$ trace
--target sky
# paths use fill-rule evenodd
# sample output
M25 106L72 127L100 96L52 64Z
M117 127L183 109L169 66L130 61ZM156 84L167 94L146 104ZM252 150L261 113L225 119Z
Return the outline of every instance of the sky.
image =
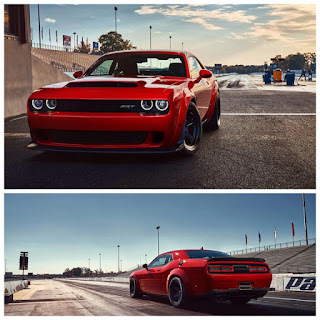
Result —
M117 246L120 245L120 256L123 270L131 270L139 264L145 262L145 254L148 262L157 256L157 232L156 227L160 225L160 253L178 249L193 249L204 248L226 252L245 248L245 233L248 237L248 248L258 247L258 231L261 235L261 247L274 244L274 226L277 230L277 243L292 241L291 222L295 225L295 240L305 239L302 200L302 194L5 194L5 248L6 270L18 274L18 265L20 250L29 252L29 272L37 273L62 273L66 268L87 267L90 259L91 270L99 269L99 253L101 253L102 267L104 271L117 271ZM315 238L315 194L306 194L306 207L309 238Z
M263 4L251 5L243 4L233 5L167 4L130 4L128 5L117 5L117 30L125 39L129 39L138 49L149 49L150 26L152 26L152 49L169 49L170 43L169 37L172 36L172 49L181 50L183 42L184 49L193 53L207 66L211 66L216 63L229 64L261 64L278 54L285 56L292 53L316 52L316 6L311 4ZM90 43L98 40L99 35L115 30L114 5L49 5L41 4L40 9L40 18L44 33L43 44L49 44L49 28L51 32L51 45L56 45L55 31L58 31L58 46L62 46L62 34L72 36L72 44L74 39L73 32L77 33L79 41L88 37ZM37 5L30 5L30 13L33 42L39 43L38 20L38 10Z

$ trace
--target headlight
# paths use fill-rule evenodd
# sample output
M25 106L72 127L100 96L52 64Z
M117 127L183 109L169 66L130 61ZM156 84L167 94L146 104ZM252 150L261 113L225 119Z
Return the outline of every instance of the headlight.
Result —
M48 99L50 100L46 100L46 104L47 108L51 110L55 109L57 105L57 101L54 99Z
M36 100L32 100L32 105L34 109L39 110L43 107L43 100L35 99Z
M151 100L141 100L141 106L143 109L147 111L152 109L153 105L153 101Z
M156 103L156 108L160 111L166 111L164 110L168 109L169 105L169 102L166 100L157 100Z

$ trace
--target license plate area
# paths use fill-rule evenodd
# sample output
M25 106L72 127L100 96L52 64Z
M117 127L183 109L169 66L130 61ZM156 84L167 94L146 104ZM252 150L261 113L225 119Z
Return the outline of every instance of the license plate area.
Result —
M249 282L240 282L239 285L239 290L252 290L252 284Z

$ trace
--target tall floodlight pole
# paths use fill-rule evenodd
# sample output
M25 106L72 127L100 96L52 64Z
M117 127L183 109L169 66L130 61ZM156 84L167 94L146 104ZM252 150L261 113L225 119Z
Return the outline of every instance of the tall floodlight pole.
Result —
M41 49L41 34L40 19L40 6L38 3L38 20L39 34L39 46Z
M101 275L101 253L99 253L99 257L100 261L99 266L99 272Z
M75 49L75 38L76 32L73 32L74 38L74 51Z
M306 212L305 203L305 199L304 194L302 194L303 202L303 209L304 219L305 235L306 243L308 246L308 239L307 224Z
M147 254L145 254L145 263L147 263Z
M156 228L158 231L158 256L159 254L159 232L160 226L157 226Z
M152 26L148 27L150 28L150 50L152 48L151 43L151 38L152 30Z
M7 269L7 267L6 269L7 259L5 259L5 274Z
M89 278L90 276L90 257L89 259Z
M169 36L170 42L170 51L171 49L171 37L172 39L171 35Z
M184 43L182 41L182 50L183 52L183 47Z
M120 245L118 245L118 274L120 270L120 269L119 262L120 264L119 255Z
M122 260L120 260L120 270L122 273Z
M117 34L117 12L118 8L116 7L114 7L115 13L115 31Z

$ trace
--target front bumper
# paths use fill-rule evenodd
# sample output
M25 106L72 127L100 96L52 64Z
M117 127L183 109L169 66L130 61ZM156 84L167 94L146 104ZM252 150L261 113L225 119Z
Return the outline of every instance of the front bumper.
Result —
M174 152L181 144L179 140L184 125L177 123L177 116L170 112L168 115L154 116L133 115L105 114L69 113L54 112L50 114L37 114L29 112L28 115L28 121L32 138L32 144L27 147L30 149L38 149L45 150L54 149L58 151L77 151L82 150L86 152L105 152L102 150L107 150L110 152L120 152L121 150L136 153L139 148L144 152L150 149L148 152L161 152L165 151ZM131 138L127 141L122 141L118 143L107 140L101 140L102 133L121 134L131 136L137 135L137 142ZM78 134L83 136L98 136L98 141L88 141L87 137L83 141L74 137ZM141 133L147 137L141 140ZM68 136L71 137L68 141Z
M96 153L119 154L147 154L151 153L162 154L174 153L179 151L183 149L183 144L178 145L169 147L145 148L95 148L73 147L66 147L50 145L41 145L34 141L33 141L26 147L30 150L52 151L53 152L64 152L87 153Z

